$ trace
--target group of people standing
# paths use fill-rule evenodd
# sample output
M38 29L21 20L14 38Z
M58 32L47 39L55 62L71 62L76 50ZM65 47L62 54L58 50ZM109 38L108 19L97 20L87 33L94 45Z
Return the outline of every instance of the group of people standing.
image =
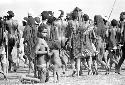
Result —
M41 13L41 17L33 17L31 13L28 13L28 17L24 17L24 21L22 22L24 27L23 36L24 40L23 45L24 43L24 53L25 53L23 57L26 61L29 60L29 72L30 74L32 69L34 72L34 77L40 78L42 82L47 82L49 77L49 68L51 67L53 70L54 77L55 82L59 81L60 74L58 69L62 68L64 75L66 70L67 66L67 63L70 62L72 67L73 71L72 75L74 76L77 72L77 74L81 74L80 72L80 68L81 62L88 70L88 74L94 74L98 75L98 63L105 67L106 71L106 74L109 74L112 64L115 63L115 72L119 74L120 72L120 68L124 60L125 56L124 52L125 48L125 32L124 28L125 12L120 13L120 21L118 21L114 19L110 22L106 20L100 15L96 15L94 16L94 20L89 19L89 17L87 14L83 14L82 10L77 7L71 12L63 19L64 15L64 11L60 10L59 9L60 14L58 17L54 16L56 14L51 11L44 11ZM11 53L13 48L16 44L17 48L18 48L22 47L19 45L20 41L19 30L17 22L16 22L11 18L14 17L14 13L11 11L9 11L9 16L7 16L7 20L1 20L0 25L2 30L3 29L1 32L2 37L0 38L5 42L1 42L1 49L2 47L7 45L9 47L6 50L2 48L1 55L1 64L7 57L5 56L7 51L8 53L8 59L10 63L9 66L14 66L14 72L17 69L15 64L12 59ZM5 34L8 34L7 38L4 37ZM3 45L6 41L7 43L8 44L4 45ZM7 41L8 38L8 43Z

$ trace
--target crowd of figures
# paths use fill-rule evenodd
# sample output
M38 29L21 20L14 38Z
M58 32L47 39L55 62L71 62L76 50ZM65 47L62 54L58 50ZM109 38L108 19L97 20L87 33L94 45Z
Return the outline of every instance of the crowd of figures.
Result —
M124 60L125 55L124 54L125 45L124 47L125 36L124 27L125 12L121 12L120 16L120 20L113 19L111 22L106 20L100 15L96 15L94 16L94 20L90 19L88 15L87 14L83 14L82 10L80 8L76 7L72 12L68 13L66 17L64 17L64 11L60 10L58 11L60 12L59 16L55 16L55 13L51 11L44 11L41 13L41 17L33 17L31 13L28 13L28 17L24 17L24 21L22 21L24 27L23 36L21 36L21 34L19 30L18 23L17 21L12 19L14 17L14 13L11 11L6 12L10 15L8 15L1 18L0 19L0 33L1 59L1 64L3 72L2 71L0 72L6 75L6 74L8 70L10 71L12 70L16 72L17 68L17 64L13 62L12 54L12 50L15 46L17 49L17 58L19 58L23 60L29 67L29 71L28 73L34 72L34 77L40 79L41 82L47 82L49 79L49 72L52 71L54 76L54 82L58 82L60 78L60 70L62 71L64 75L68 68L68 66L69 62L71 66L73 71L72 76L76 76L76 73L79 77L82 73L81 65L84 65L85 67L88 71L88 75L97 75L99 74L98 69L98 65L100 65L105 68L106 73L104 74L109 74L111 70L112 64L115 64L115 73L121 74L120 73L120 68ZM24 52L20 50L23 46L24 48ZM21 52L25 54L22 56L20 56ZM19 44L22 43L24 44Z

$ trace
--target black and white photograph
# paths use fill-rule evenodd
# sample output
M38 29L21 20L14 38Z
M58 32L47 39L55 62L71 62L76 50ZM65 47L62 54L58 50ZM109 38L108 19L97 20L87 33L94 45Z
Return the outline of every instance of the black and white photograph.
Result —
M125 0L0 0L0 85L125 85L125 24Z

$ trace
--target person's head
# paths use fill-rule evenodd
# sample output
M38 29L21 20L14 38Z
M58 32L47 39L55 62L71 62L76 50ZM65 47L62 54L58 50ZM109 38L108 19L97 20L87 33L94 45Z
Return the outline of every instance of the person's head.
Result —
M103 24L104 24L104 23L103 19L101 15L95 15L94 18L94 23L95 25L99 25L100 23Z
M41 13L42 21L46 21L51 17L53 16L53 12L51 11L44 11Z
M14 15L13 11L9 11L7 12L10 17L14 17Z
M75 20L77 20L78 16L78 12L77 11L73 11L72 15L72 19Z
M34 20L35 18L35 25L37 29L40 23L41 22L39 17L35 17Z
M125 19L125 12L121 12L120 15L120 21L124 21Z
M111 22L111 26L115 27L116 26L118 25L118 21L115 19L114 18Z
M46 38L47 36L47 29L46 25L42 24L44 25L40 25L38 28L38 37L42 38Z
M14 11L8 11L7 14L8 12L7 18L10 19L15 16L13 12Z
M84 21L88 21L89 20L89 16L86 14L84 14L83 17Z

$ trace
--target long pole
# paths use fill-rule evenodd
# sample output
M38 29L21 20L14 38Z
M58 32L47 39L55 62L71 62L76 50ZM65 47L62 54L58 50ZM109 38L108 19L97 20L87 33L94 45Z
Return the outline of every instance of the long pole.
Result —
M113 6L109 15L108 19L108 21L111 16L112 12L113 12L116 1L117 0L115 0L113 4Z

